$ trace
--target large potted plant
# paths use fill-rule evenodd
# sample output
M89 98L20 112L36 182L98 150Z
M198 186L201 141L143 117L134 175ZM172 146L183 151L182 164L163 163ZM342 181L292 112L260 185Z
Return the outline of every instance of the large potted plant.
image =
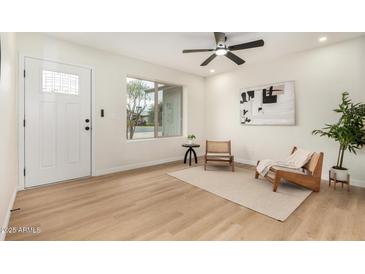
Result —
M335 173L337 180L347 181L348 169L343 166L344 156L345 151L347 150L352 153L356 154L356 150L361 149L365 144L365 130L364 126L365 116L365 103L358 103L354 104L349 97L349 93L345 91L342 95L342 101L338 107L335 112L341 115L337 123L333 124L326 124L325 127L320 130L313 130L312 134L318 134L321 136L325 136L334 140L339 143L339 148L336 165L331 168L331 178L334 178Z

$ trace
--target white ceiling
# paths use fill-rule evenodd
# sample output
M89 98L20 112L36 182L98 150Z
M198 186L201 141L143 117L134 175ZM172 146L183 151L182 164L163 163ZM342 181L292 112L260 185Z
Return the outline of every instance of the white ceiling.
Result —
M234 70L245 65L276 58L292 53L306 50L331 44L355 38L365 34L365 33L252 33L237 32L233 33L227 32L227 45L233 45L260 39L264 39L265 43L264 47L245 50L235 51L236 54L246 61L244 65L238 66L227 58L223 56L219 56L213 60L210 64L205 67L199 66L203 61L210 56L211 52L199 53L182 54L182 49L215 48L215 42L213 33L205 32L185 33L181 32L173 33L159 33L155 32L141 33L77 33L47 33L48 35L82 45L143 60L149 62L176 69L201 76L205 76ZM318 38L326 35L328 41L320 43ZM216 71L213 73L209 72L212 68Z

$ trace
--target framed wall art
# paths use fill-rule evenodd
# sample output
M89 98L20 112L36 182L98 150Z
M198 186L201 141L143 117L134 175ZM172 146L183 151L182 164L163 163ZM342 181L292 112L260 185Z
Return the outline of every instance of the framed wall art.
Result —
M242 125L295 125L295 104L294 81L286 81L288 82L283 82L264 85L248 88L243 88L240 92L240 120Z

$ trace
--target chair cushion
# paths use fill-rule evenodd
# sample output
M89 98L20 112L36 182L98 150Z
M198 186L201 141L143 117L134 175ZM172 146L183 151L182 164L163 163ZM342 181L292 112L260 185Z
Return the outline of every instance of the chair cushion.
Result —
M279 170L284 171L286 171L299 174L307 175L307 171L306 170L302 168L296 169L284 167L278 166L272 166L269 170L274 172Z
M207 153L206 156L209 157L229 157L232 156L228 153Z

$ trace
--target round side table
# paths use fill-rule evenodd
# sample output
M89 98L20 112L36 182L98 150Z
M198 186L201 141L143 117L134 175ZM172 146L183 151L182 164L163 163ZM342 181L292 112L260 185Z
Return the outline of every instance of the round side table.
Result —
M189 166L191 166L191 162L192 154L194 155L195 162L197 165L197 156L195 150L192 148L197 148L201 146L198 144L183 144L182 147L184 147L188 148L188 149L185 154L184 160L184 164L186 163L187 157L189 153Z

